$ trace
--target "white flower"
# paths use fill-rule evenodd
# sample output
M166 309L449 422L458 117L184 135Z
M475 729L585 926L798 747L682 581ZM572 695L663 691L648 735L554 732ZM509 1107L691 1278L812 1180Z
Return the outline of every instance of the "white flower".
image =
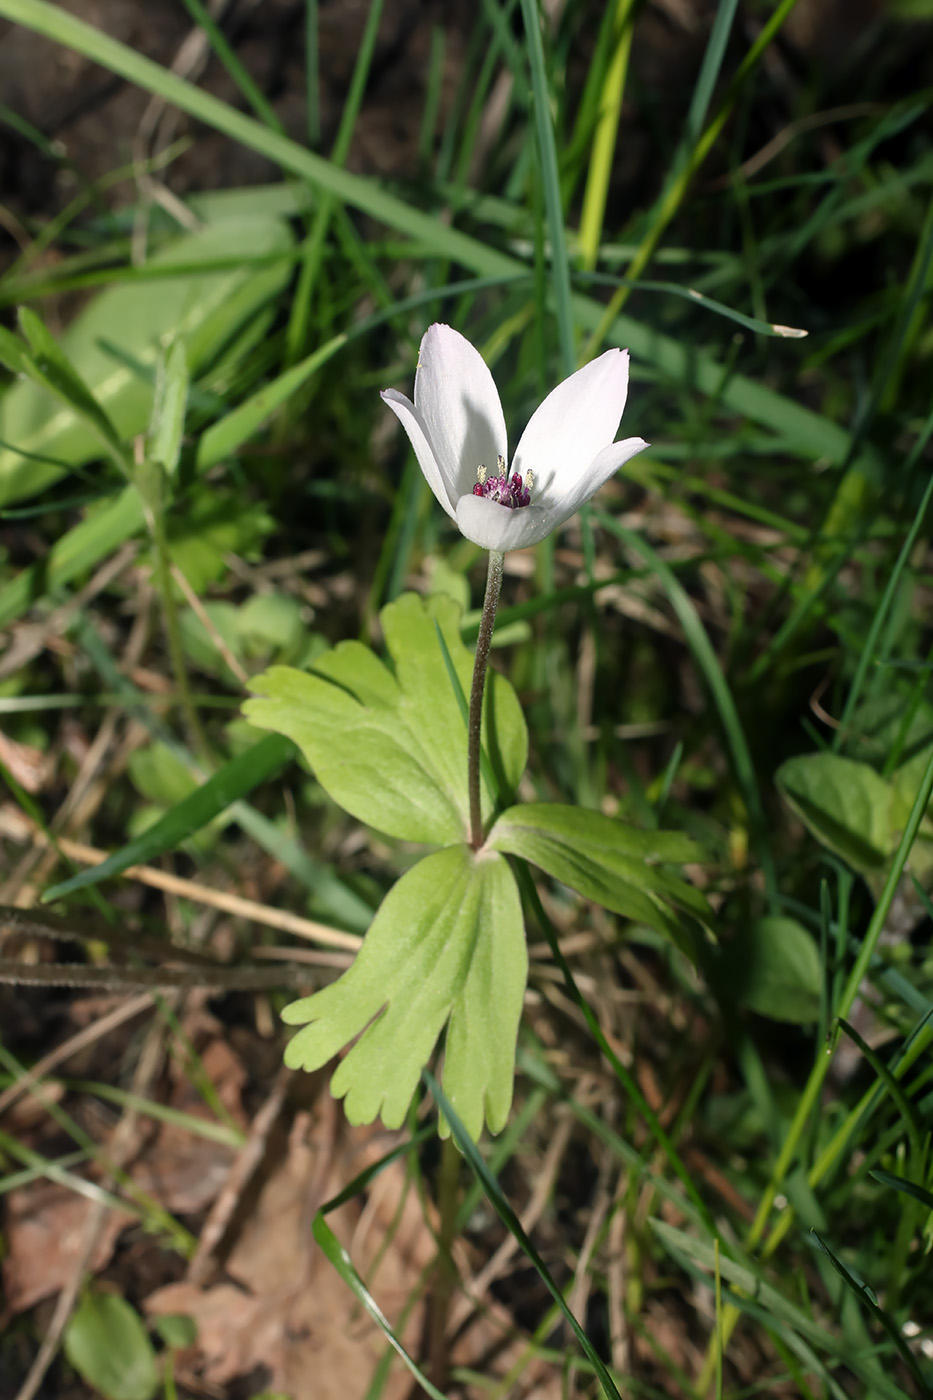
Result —
M611 349L566 379L537 408L521 438L509 473L507 469L507 437L502 407L491 373L474 346L450 326L435 323L422 338L415 381L414 402L391 388L380 395L405 427L423 473L439 503L467 538L485 549L503 551L535 545L576 512L624 463L649 444L638 437L614 442L627 396L629 352Z

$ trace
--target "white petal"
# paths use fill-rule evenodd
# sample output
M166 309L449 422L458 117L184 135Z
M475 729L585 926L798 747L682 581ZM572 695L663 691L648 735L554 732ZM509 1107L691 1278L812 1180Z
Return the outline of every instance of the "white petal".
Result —
M627 396L629 355L627 351L610 350L572 375L553 390L535 412L527 426L516 451L513 468L525 477L530 468L534 473L533 499L550 510L563 512L563 500L573 489L577 477L615 437Z
M421 417L414 405L403 395L394 389L381 391L381 398L394 412L405 429L424 475L436 498L450 517L455 519L455 508L456 496L451 496L448 492Z
M462 534L480 547L501 552L528 547L537 543L548 535L558 523L546 509L533 503L529 506L511 509L497 502L470 494L462 497L457 504L456 521Z
M499 454L507 459L507 436L502 406L491 373L479 353L466 338L447 325L435 324L428 329L421 342L414 394L415 404L452 504L471 490L477 479L477 467L483 465L494 474Z
M561 497L556 507L551 509L552 529L570 517L613 475L632 457L650 445L640 438L631 438L605 447L584 470L580 472Z

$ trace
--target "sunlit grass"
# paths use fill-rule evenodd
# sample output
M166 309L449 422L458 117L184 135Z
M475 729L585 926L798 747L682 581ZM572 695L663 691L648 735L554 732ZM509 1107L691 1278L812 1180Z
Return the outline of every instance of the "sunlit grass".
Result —
M543 1368L577 1394L911 1398L933 1394L929 1309L933 992L929 937L933 861L928 528L933 211L928 88L905 91L898 75L930 26L883 14L834 67L804 58L784 26L795 5L744 8L721 0L683 91L651 87L652 8L571 4L540 28L535 3L483 4L470 35L434 29L411 168L383 180L349 162L374 60L381 6L372 4L332 146L292 139L212 21L207 32L251 116L42 0L0 0L0 16L86 57L279 167L278 183L188 198L184 231L169 200L101 213L107 179L27 228L31 243L0 277L0 362L21 371L14 306L56 316L62 294L80 292L85 309L59 342L109 416L94 436L67 417L64 368L49 390L6 375L0 404L0 704L9 792L0 810L5 906L36 904L49 889L72 940L50 955L47 930L11 931L3 976L36 982L160 965L179 944L193 985L210 982L219 958L268 969L325 930L313 985L341 962L411 853L343 818L285 745L255 751L257 733L227 712L272 660L307 667L325 647L353 636L376 642L378 609L408 589L454 593L472 643L485 560L447 525L378 399L380 387L409 388L423 328L439 318L464 330L496 371L513 443L541 397L580 362L618 343L633 352L626 430L652 442L564 533L507 562L495 659L519 691L532 740L523 800L574 802L699 839L706 857L690 874L716 909L710 942L697 969L647 931L527 878L532 970L512 1123L463 1165L458 1230L490 1255L507 1241L543 1283L534 1318L506 1272L492 1295L526 1341L509 1381L446 1369L445 1348L411 1358L437 1387L506 1394ZM81 1105L193 1124L158 1098L158 1074L130 1039L108 1086L59 1064L30 1093L55 1145L34 1149L27 1130L0 1138L6 1191L40 1176L73 1185L96 1158L102 1204L132 1188L86 1127ZM184 338L192 377L181 455L153 548L144 501L125 475L147 422L160 342ZM164 1034L204 1099L204 1136L238 1138L181 1028L180 1001L159 1011ZM211 1002L219 1022L274 1043L281 1001L263 994ZM442 1166L414 1114L399 1151L423 1199L436 1198ZM189 1226L137 1191L129 1208L183 1257L196 1249ZM4 1039L5 1092L50 1049L34 1028ZM365 1309L374 1299L330 1237L323 1206L315 1236ZM128 868L152 865L179 882L145 898ZM319 73L310 65L306 131L319 133ZM262 924L261 907L296 918L294 941ZM172 164L153 156L142 175L171 186ZM99 875L80 845L115 855ZM144 946L127 948L116 935L129 920ZM204 886L228 897L218 913L197 892ZM361 1200L373 1177L368 1167L348 1193ZM531 1209L530 1245L513 1215ZM23 140L41 135L3 111ZM561 1324L561 1298L583 1311Z

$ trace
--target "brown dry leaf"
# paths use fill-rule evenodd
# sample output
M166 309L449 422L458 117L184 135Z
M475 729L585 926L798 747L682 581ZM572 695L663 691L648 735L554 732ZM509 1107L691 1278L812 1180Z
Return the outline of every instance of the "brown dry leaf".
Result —
M223 1186L236 1154L235 1148L200 1136L196 1131L168 1122L160 1123L154 1134L141 1149L130 1173L138 1185L172 1213L189 1214L207 1209ZM202 1064L222 1103L239 1126L246 1124L240 1094L247 1077L240 1059L222 1039L214 1039L201 1053ZM170 1105L192 1116L214 1121L214 1117L187 1077L183 1066L175 1070Z
M81 1250L88 1214L94 1208L91 1201L56 1183L39 1180L26 1187L9 1192L6 1198L5 1232L9 1251L3 1261L3 1283L7 1307L12 1312L24 1311L47 1296L57 1293L71 1278ZM110 1210L104 1216L90 1264L94 1273L104 1268L110 1260L119 1234L135 1217L129 1212Z
M0 730L0 760L24 790L33 795L39 793L47 783L55 767L55 758L34 747L9 738Z
M235 1157L235 1148L200 1136L196 1132L170 1123L162 1123L154 1135L145 1144L129 1172L138 1186L172 1213L183 1215L202 1211L211 1204L222 1187Z
M152 1313L183 1312L196 1319L204 1380L219 1386L260 1366L267 1370L269 1388L283 1391L296 1400L340 1400L364 1394L387 1344L312 1242L311 1223L316 1206L336 1193L386 1147L368 1131L348 1131L339 1160L329 1163L329 1144L309 1145L306 1116L298 1115L285 1160L267 1182L228 1259L229 1282L204 1290L185 1282L157 1290L146 1302ZM395 1322L434 1254L434 1244L414 1192L407 1189L403 1163L391 1163L374 1183L365 1206L353 1201L327 1217L339 1240L348 1248L389 1319ZM412 1384L406 1372L396 1366L383 1393L390 1400L401 1400ZM401 1334L407 1345L417 1347L424 1318L420 1302L411 1312Z

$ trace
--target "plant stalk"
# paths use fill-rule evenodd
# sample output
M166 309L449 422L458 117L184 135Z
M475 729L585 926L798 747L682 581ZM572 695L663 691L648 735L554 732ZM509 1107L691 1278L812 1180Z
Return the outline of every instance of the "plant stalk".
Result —
M475 851L482 847L485 837L482 820L480 790L480 767L482 712L485 682L491 641L502 581L504 553L490 550L489 555L486 589L479 631L476 644L468 723L468 784L470 815L470 844Z

